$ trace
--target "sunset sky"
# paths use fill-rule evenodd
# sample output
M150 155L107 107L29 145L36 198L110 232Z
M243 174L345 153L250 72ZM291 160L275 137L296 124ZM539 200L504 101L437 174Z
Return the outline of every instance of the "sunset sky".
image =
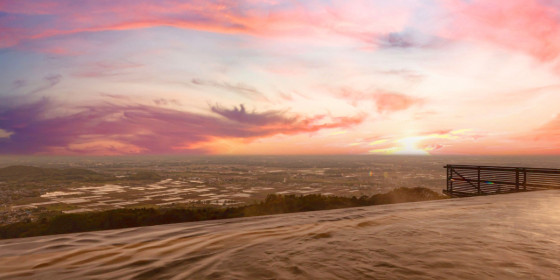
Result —
M0 154L79 155L163 154L560 154L560 0L486 0L300 1L249 0L245 1L110 0L0 0Z

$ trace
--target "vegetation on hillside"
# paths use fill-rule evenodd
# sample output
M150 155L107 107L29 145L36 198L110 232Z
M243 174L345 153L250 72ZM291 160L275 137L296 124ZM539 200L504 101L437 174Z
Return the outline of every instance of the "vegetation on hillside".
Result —
M220 207L186 208L164 208L118 209L105 211L70 214L63 214L52 217L39 219L35 222L21 222L0 227L0 238L13 238L101 230L185 222L222 219L297 212L322 210L353 207L440 199L444 197L426 188L399 188L387 193L360 197L347 197L316 195L268 195L264 201L250 205L224 208Z

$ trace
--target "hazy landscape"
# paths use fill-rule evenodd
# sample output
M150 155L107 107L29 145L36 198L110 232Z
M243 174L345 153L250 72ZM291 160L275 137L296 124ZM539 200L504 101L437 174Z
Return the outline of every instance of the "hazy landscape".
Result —
M407 156L234 156L227 157L214 156L210 157L134 157L112 158L1 158L0 163L0 224L19 222L62 213L75 213L127 208L195 207L212 206L222 207L247 204L260 201L270 194L316 194L352 197L370 196L374 194L385 193L400 187L423 187L439 193L445 186L445 164L450 163L547 167L551 168L560 167L560 162L554 157L467 157L435 156L429 157Z

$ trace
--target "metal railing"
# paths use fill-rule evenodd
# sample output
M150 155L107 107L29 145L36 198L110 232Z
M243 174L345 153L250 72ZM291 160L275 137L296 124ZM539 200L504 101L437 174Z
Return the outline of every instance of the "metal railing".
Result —
M537 168L517 167L483 166L459 165L446 165L447 173L447 187L443 192L452 197L459 197L507 193L523 191L543 190L553 188L560 188L560 169Z

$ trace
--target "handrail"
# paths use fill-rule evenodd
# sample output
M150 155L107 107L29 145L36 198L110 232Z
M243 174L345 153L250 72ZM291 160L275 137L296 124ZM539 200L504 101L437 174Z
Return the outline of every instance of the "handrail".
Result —
M447 169L447 187L443 192L451 197L457 197L483 195L547 189L554 188L560 188L560 169L544 168L518 167L494 166L456 165L452 165L448 164L443 167Z
M493 166L485 166L463 165L445 165L444 168L452 167L456 168L467 169L476 169L480 168L482 170L508 171L520 169L523 170L540 173L540 172L545 173L555 173L560 174L560 169L544 168L519 167L515 167Z

